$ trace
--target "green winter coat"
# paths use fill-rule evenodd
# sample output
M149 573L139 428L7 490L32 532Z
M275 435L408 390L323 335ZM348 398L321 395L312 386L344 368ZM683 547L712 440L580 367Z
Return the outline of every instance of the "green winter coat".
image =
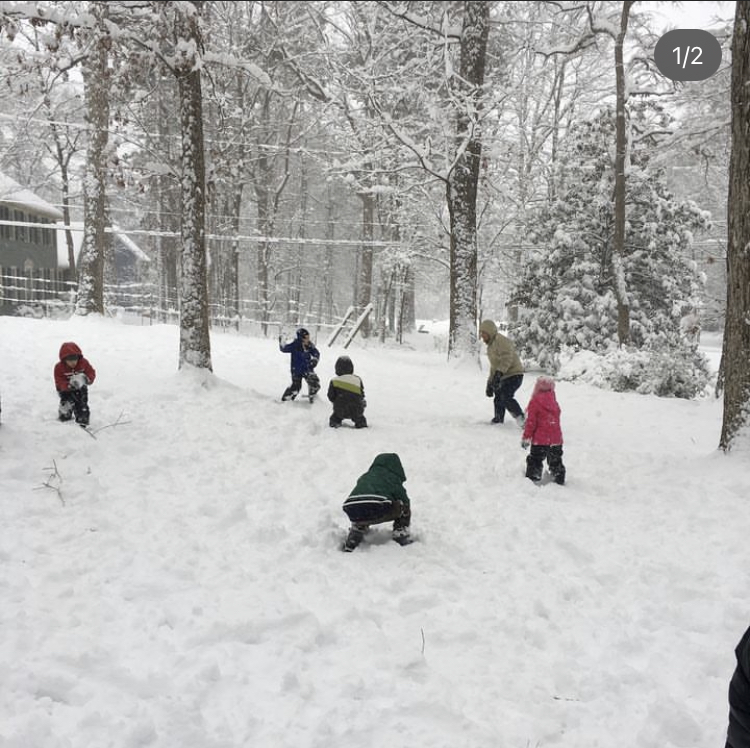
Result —
M498 332L496 324L491 320L484 320L480 326L480 332L486 332L490 338L487 344L487 355L490 365L490 370L488 378L488 383L492 382L496 372L500 372L500 380L524 373L524 368L513 343L510 339Z
M349 495L350 498L356 496L377 496L392 500L399 500L408 506L410 501L403 484L406 478L402 464L398 455L394 453L382 453L377 455L368 471L360 476L354 488Z

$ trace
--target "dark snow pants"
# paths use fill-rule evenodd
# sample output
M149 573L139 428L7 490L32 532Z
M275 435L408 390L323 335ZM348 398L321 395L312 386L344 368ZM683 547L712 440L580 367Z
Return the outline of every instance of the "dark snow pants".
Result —
M363 530L367 529L370 525L383 523L393 521L393 531L410 527L411 514L410 503L395 500L390 502L389 506L384 508L380 513L374 515L364 516L359 516L353 511L347 511L347 501L344 505L344 510L349 517L353 526Z
M544 460L546 460L548 468L556 483L561 485L565 483L566 470L562 461L563 450L562 445L531 445L530 452L526 459L527 464L526 477L536 482L541 480L542 476Z
M58 391L60 400L58 413L59 421L69 421L75 415L76 424L89 425L90 413L88 402L88 388L84 386L76 390Z
M519 389L523 381L523 374L515 375L502 380L498 371L494 377L492 383L494 394L494 403L495 417L501 424L504 420L506 408L514 418L523 415L523 410L517 401L514 397L515 392Z
M320 381L318 375L311 371L304 375L292 375L292 383L284 392L282 396L282 400L295 399L301 390L303 378L307 382L308 390L308 396L313 397L320 389Z
M333 413L329 419L329 425L333 427L341 426L343 419L350 419L354 422L355 428L362 428L367 427L367 421L364 414L363 398L351 399L340 396L333 402Z

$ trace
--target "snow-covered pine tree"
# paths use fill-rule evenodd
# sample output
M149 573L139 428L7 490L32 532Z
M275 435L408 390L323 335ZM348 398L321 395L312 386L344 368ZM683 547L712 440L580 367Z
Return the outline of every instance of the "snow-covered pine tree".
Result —
M592 119L574 125L561 148L558 198L542 207L529 223L537 227L527 238L537 249L527 258L512 297L522 308L523 312L511 331L522 353L550 371L558 371L562 357L581 350L604 355L618 348L618 312L613 265L614 237L614 112L608 108ZM623 267L630 299L630 337L637 364L628 376L616 371L604 377L612 388L690 397L704 388L708 377L705 361L681 335L680 321L685 309L699 306L701 278L685 251L690 245L695 231L708 226L709 215L691 202L677 200L667 189L662 171L652 165L647 140L632 143L627 166L626 227ZM634 107L630 114L644 132L647 116L654 114L645 107ZM623 369L623 351L618 352L616 368ZM660 367L664 375L654 377Z

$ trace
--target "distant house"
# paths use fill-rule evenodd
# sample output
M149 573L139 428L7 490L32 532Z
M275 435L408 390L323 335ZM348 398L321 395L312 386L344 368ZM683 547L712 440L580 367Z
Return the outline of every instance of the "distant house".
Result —
M118 283L140 281L144 269L150 262L149 256L124 232L118 226L113 226L111 230L114 240L114 280ZM57 226L58 268L67 269L69 265L64 223ZM76 264L78 261L83 240L84 228L82 222L71 222L70 226Z
M54 224L63 218L62 212L9 177L0 172L0 314L12 313L16 307L31 300L40 293L40 289L58 287L62 279L59 269L57 250L57 234Z
M56 234L54 223L63 219L62 212L4 174L0 173L0 268L16 268L24 272L31 272L39 270L58 270ZM44 224L32 226L24 224Z
M62 212L9 177L0 172L0 314L16 314L19 306L46 306L50 304L68 303L75 288L75 279L70 277L68 253ZM151 261L146 253L122 231L113 226L114 244L114 279L118 284L140 280L142 268ZM83 223L71 224L74 254L77 263L83 238Z

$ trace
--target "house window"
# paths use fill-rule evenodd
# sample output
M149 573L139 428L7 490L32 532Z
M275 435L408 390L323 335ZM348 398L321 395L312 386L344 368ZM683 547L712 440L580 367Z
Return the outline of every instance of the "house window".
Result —
M11 227L7 225L0 224L0 238L9 239L11 238ZM0 206L0 221L10 221L10 212L8 206Z
M27 231L25 226L15 226L15 240L22 242L26 242L27 235ZM14 221L19 222L25 222L25 215L22 211L14 210Z

